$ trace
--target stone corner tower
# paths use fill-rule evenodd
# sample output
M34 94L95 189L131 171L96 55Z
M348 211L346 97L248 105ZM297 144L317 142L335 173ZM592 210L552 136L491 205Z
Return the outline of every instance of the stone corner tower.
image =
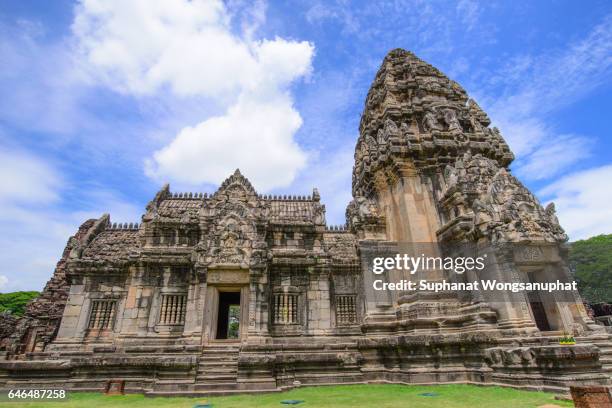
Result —
M553 281L557 278L569 279L564 242L568 239L556 218L554 204L544 208L533 194L513 176L508 168L514 157L497 128L490 126L491 122L487 115L460 85L409 51L394 49L385 57L368 93L360 124L360 134L356 144L352 183L353 200L347 208L347 223L359 241L361 256L378 251L395 251L398 246L411 247L408 251L421 252L416 247L425 243L436 253L449 245L466 244L493 250L486 276L471 277L497 279L501 281ZM585 312L577 291L570 301L517 299L507 300L496 310L499 326L520 330L551 330L571 330L578 326L585 328L593 326ZM369 311L378 316L382 305L392 317L409 302L403 297L390 295L388 299L368 302ZM447 273L441 272L436 279L454 279ZM516 306L539 303L537 310ZM415 299L425 299L428 295L421 293ZM371 273L363 266L366 279ZM394 276L403 279L408 276Z

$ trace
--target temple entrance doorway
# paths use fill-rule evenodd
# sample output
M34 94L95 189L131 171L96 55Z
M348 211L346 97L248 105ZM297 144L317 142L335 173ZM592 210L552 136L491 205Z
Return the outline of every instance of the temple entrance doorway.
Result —
M217 322L216 339L219 340L237 340L240 338L241 312L241 296L240 292L220 292L219 297Z
M542 332L559 330L563 327L556 302L552 293L544 293L536 291L532 291L527 293L527 298L532 316L537 328ZM529 282L534 283L550 281L545 275L545 270L539 270L527 272L527 278Z
M540 298L539 294L535 293L529 293L528 295L529 303L532 313L535 322L537 327L541 331L550 331L551 327L547 317L543 302Z
M209 269L207 276L207 285L204 306L202 334L202 345L205 346L210 343L219 342L244 342L247 337L249 323L249 271L245 269L220 269Z

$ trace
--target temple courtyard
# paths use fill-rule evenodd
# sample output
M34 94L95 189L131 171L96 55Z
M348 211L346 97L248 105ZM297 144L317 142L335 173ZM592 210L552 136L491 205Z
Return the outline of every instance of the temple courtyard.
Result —
M435 408L494 407L499 408L574 407L572 402L554 400L554 394L540 392L524 391L492 386L485 387L466 385L419 386L390 384L358 385L307 387L279 393L237 395L221 397L177 398L148 398L142 395L123 395L109 396L99 393L72 393L67 401L45 402L10 403L11 407L77 408L90 406L99 408L110 407L178 407L191 408L199 405L203 408L208 404L214 408L287 407L318 407L322 408L361 407L393 408L398 407L423 408ZM295 405L287 404L292 401Z

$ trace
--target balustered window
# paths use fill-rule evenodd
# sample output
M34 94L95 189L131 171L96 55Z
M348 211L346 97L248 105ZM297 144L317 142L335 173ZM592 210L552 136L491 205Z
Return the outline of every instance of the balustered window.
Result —
M88 326L89 329L96 329L100 330L107 329L112 329L115 317L116 301L114 300L93 300L91 304L91 308Z
M175 230L169 229L166 229L162 230L162 239L164 244L170 246L175 245L176 238L176 234Z
M273 311L274 309L273 320L274 324L298 324L298 294L289 294L283 293L281 294L275 294L274 298Z
M185 294L166 294L162 296L162 300L160 312L159 324L166 325L175 325L184 324L186 311L186 302L187 298Z
M356 302L356 295L337 295L335 299L336 317L337 325L351 325L357 323Z
M199 241L199 235L200 237L199 230L190 230L188 234L189 245L192 246L196 245Z

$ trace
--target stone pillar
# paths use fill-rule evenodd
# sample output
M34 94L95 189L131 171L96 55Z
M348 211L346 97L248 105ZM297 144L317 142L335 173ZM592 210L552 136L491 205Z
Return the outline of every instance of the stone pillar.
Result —
M392 294L388 291L382 291L374 290L373 284L375 280L383 280L383 282L389 282L389 277L387 272L379 275L374 274L372 270L373 264L373 258L377 256L389 256L397 251L397 245L389 242L373 241L359 241L359 251L363 281L363 289L365 304L365 309L364 322L373 319L378 319L385 316L390 318L394 318Z
M203 325L202 326L205 303L207 286L206 281L206 268L195 268L192 274L188 289L184 333L185 336L200 337L202 333Z
M331 327L331 310L329 284L329 270L315 267L309 269L309 286L306 292L307 296L308 317L308 321L307 325L310 332L315 335L321 335L326 333Z
M406 242L431 243L437 242L436 232L439 228L440 224L431 187L428 183L424 183L422 178L411 163L404 163L394 170L392 175L380 173L376 174L376 187L378 195L378 204L385 215L387 226L387 239L391 241Z
M248 332L247 341L250 343L256 343L261 341L263 337L269 337L269 309L268 298L269 294L267 290L268 283L267 272L266 268L259 268L250 270L249 288L249 297Z
M498 312L498 324L501 329L520 329L521 331L534 332L538 330L531 316L527 295L523 292L513 293L509 291L497 291L489 292L483 291L482 294L486 302ZM485 268L477 273L479 280L495 280L498 282L522 282L523 280L520 275L520 271L514 261L514 250L511 244L505 247L494 247L490 245L480 249L479 255L485 257Z
M64 310L59 330L55 342L77 341L78 339L82 338L82 334L79 329L80 317L84 310L85 296L85 284L74 284L70 286L68 298Z

